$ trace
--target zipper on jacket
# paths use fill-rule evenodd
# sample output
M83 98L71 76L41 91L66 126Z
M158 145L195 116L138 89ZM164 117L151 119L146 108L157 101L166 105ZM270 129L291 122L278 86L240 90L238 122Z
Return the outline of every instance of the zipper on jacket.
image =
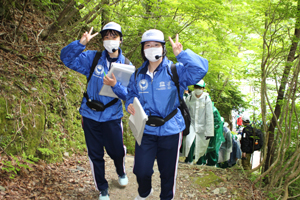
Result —
M154 95L154 91L153 84L154 76L155 76L153 73L153 79L151 81L151 85L152 95L152 99L155 110L158 110L156 106L156 102L153 100L155 100ZM158 131L157 134L157 136L161 136L160 131Z

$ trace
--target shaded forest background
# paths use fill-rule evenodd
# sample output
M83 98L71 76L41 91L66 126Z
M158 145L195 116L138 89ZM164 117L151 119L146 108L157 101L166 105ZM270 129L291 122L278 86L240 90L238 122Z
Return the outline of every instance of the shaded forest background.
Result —
M81 117L78 112L86 81L85 77L66 68L60 60L60 50L69 43L80 38L83 33L93 27L95 32L100 31L103 25L110 21L115 21L122 26L124 41L121 47L125 55L137 68L143 63L140 54L140 40L143 32L153 27L164 32L166 39L169 35L174 38L177 33L184 49L188 48L209 60L209 71L205 78L206 88L219 111L226 121L230 122L231 110L250 109L256 112L251 118L254 122L260 119L265 136L265 145L262 151L262 161L260 166L247 173L260 172L253 184L264 188L271 198L278 199L299 198L300 185L299 110L299 73L300 1L293 0L277 1L253 0L240 1L212 0L205 1L185 0L170 1L152 0L104 0L100 1L88 0L34 0L14 1L5 0L0 2L0 54L0 151L2 156L9 156L13 158L18 155L28 162L34 162L40 159L50 162L61 161L64 153L81 153L86 150L83 132L81 128ZM134 152L134 140L127 125L128 114L124 111L124 141L130 154ZM25 167L12 160L3 162L1 171L14 174L18 168ZM99 34L88 45L86 49L103 50L101 38ZM246 96L238 89L244 84L252 87L254 96ZM176 61L169 43L167 42L167 55L170 60Z

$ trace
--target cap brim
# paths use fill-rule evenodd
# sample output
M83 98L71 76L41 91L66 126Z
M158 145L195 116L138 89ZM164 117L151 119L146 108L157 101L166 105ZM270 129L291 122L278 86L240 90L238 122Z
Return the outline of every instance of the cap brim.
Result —
M122 32L118 31L120 30L112 29L108 29L104 30L101 30L100 32L101 36L103 32L108 30L112 30L118 32L121 36L122 38Z
M165 41L159 40L146 40L139 43L142 43L140 44L150 41L163 43L165 44Z

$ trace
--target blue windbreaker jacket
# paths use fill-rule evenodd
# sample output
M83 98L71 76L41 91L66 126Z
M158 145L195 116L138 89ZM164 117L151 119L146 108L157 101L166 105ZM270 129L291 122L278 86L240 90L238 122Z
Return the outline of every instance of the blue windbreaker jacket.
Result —
M62 61L67 67L80 73L84 75L88 78L92 64L94 58L97 51L90 50L83 52L85 45L80 44L78 40L71 43L62 49L60 57ZM103 85L103 81L104 73L102 72L108 73L107 60L106 61L107 52L108 51L104 50L101 56L89 82L87 88L87 92L90 99L100 101L105 105L115 98L99 95L99 93ZM119 119L123 116L122 103L120 99L118 102L102 111L94 111L86 105L87 98L83 97L80 109L79 111L81 115L90 119L100 122L104 122L112 120ZM118 82L112 89L115 94L121 99L125 100L127 93L127 87L125 87ZM116 63L125 63L125 58L122 54L120 47L119 49L120 53Z
M168 71L172 74L170 69L172 62L165 57L156 70L157 71L152 80L150 76L146 74L148 70L148 61L144 62L142 66L138 70L135 80L135 74L132 75L128 87L128 93L126 97L126 109L133 101L134 97L138 98L145 112L149 116L158 116L164 118L170 114L174 109L178 110L177 114L163 125L158 127L154 127L146 125L145 128L144 133L153 135L162 136L177 134L185 129L185 125L184 120L178 107L180 103L179 102L177 89L168 72ZM208 70L208 61L190 50L184 50L177 57L176 69L179 77L180 89L180 94L182 99L184 89L189 85L194 85L204 77Z

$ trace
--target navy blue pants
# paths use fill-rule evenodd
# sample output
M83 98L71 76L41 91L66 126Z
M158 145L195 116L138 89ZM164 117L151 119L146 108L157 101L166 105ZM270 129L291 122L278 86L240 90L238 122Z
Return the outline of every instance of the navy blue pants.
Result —
M83 117L83 129L85 134L85 138L92 172L96 188L101 191L108 188L108 184L105 178L105 162L103 158L104 156L104 146L109 156L113 159L116 169L117 175L121 176L125 174L125 162L126 148L123 144L123 137L122 132L121 119L114 120L105 122L98 122L88 118Z
M153 167L155 159L156 157L157 162L160 173L161 183L161 192L160 196L161 200L168 200L173 199L175 193L176 183L177 169L178 165L179 151L181 144L182 133L168 136L158 136L146 134L143 135L142 142L140 146L136 143L135 148L135 160L134 167L133 171L136 176L139 187L138 188L138 192L141 197L147 197L151 191L151 179L153 172L154 174Z

